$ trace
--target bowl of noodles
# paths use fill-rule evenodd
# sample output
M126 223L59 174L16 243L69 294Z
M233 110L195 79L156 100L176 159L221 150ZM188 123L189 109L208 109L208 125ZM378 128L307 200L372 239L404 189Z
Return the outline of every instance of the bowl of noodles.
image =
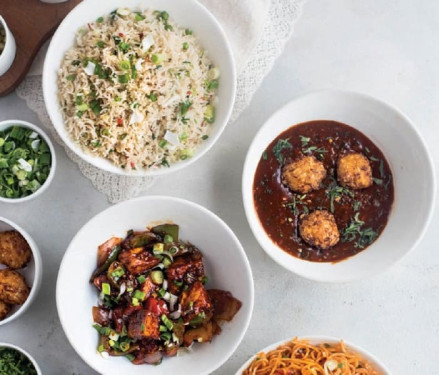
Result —
M265 348L260 352L251 358L237 371L235 375L267 375L271 374L282 375L390 375L390 371L374 356L365 350L347 341L332 337L324 336L307 336L281 341Z
M207 9L194 0L182 2L178 0L111 0L105 1L91 0L81 3L68 14L54 35L46 56L43 73L43 92L48 113L57 132L66 145L81 158L100 169L123 175L159 175L180 169L192 163L206 153L219 138L229 119L234 101L236 86L236 74L232 52L221 26Z

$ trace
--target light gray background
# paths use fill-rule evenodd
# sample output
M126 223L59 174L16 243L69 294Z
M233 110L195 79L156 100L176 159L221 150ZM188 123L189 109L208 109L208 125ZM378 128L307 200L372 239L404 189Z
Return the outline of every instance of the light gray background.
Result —
M349 0L311 0L305 5L302 17L297 24L294 35L272 71L266 78L250 105L237 122L228 127L217 145L200 161L171 177L161 178L148 193L173 195L195 201L214 211L230 225L243 243L253 268L256 294L255 309L250 327L238 350L214 375L231 375L253 353L273 342L296 335L319 334L339 336L354 342L380 357L395 374L439 374L434 366L439 344L439 241L437 234L439 215L435 214L431 226L419 247L397 265L383 274L368 280L347 284L326 285L305 280L284 270L268 258L253 238L246 221L241 201L241 172L246 151L255 133L272 112L295 97L312 90L332 87L359 91L376 96L399 107L411 117L420 129L430 147L437 169L439 137L439 2L426 0L415 1ZM67 341L59 324L55 304L55 285L58 267L68 243L80 227L93 216L110 205L105 197L97 192L67 157L62 148L57 145L58 169L51 188L35 201L17 205L0 204L0 215L9 218L25 228L40 246L44 263L43 285L36 301L24 316L0 329L0 340L21 345L35 356L46 375L95 374L75 353ZM38 119L15 94L0 99L0 119L18 118L39 124Z

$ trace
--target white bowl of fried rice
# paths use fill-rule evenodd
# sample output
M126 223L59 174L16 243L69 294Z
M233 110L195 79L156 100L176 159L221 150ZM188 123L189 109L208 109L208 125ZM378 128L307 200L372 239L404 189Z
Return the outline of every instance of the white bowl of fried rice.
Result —
M219 138L229 119L233 106L236 88L236 73L231 49L220 25L210 12L195 0L108 0L104 2L97 0L89 0L81 3L68 14L54 35L46 56L43 73L43 92L48 113L57 132L66 145L81 158L98 168L121 175L160 175L183 168L204 155Z

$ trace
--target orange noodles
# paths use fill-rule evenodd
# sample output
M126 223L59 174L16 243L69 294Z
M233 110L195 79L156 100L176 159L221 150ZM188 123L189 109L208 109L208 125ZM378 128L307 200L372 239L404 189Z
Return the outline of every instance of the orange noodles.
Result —
M309 343L309 341L296 338L283 344L267 353L259 353L247 368L243 371L242 375L379 375L380 373L372 367L372 365L358 354L347 348L343 342L335 343L322 343L314 345Z

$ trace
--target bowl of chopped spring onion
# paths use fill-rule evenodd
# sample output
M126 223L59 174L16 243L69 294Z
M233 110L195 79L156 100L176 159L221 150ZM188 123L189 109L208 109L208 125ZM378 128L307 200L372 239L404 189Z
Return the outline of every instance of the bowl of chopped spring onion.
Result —
M48 136L38 127L30 123L19 120L7 120L0 123L0 201L14 203L18 203L32 199L39 195L48 187L54 176L56 163L55 152L52 144Z
M7 343L0 343L0 375L42 375L42 372L34 358L27 352L21 348L15 345Z

